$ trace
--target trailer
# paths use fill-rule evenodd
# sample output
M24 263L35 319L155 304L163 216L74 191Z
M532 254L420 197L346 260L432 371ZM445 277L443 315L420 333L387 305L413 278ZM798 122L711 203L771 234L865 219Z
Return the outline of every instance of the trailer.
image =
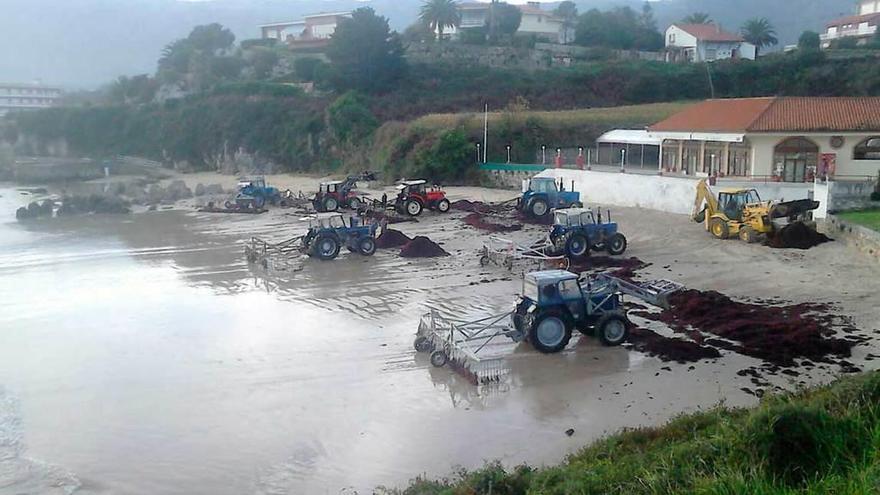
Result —
M571 264L569 258L563 254L553 254L553 244L548 237L530 246L521 245L511 240L496 236L490 236L481 249L479 262L481 266L494 265L512 270L515 264L522 262L538 264L539 269L556 268L567 270Z

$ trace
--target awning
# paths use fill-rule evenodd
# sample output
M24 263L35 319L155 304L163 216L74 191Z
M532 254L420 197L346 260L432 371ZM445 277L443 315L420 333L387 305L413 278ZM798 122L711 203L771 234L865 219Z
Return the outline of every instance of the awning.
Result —
M602 144L623 144L660 146L664 140L678 140L728 142L739 143L743 142L745 135L733 133L708 133L704 132L700 133L676 132L652 132L645 130L617 129L605 133L597 139L597 143Z
M654 135L645 130L618 129L607 132L600 136L597 140L598 144L607 143L660 146L663 138Z

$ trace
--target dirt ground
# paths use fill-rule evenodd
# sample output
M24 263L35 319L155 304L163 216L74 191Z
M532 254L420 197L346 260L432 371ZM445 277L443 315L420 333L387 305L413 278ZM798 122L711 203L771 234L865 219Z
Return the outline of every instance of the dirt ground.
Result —
M479 249L489 234L463 222L469 212L454 210L445 215L427 211L415 221L392 226L410 237L428 236L451 256L426 259L400 258L400 248L381 249L371 258L344 252L335 262L304 261L267 270L244 261L244 244L254 235L275 242L303 234L307 223L300 212L278 208L259 215L199 213L194 210L202 198L178 202L172 211L140 212L115 227L114 233L137 252L171 266L189 286L243 301L260 297L273 314L284 315L284 327L237 333L231 341L244 346L237 367L217 364L221 376L231 375L230 395L240 391L247 402L266 398L271 415L249 417L258 439L265 424L267 437L286 436L291 444L270 450L278 461L259 470L256 493L356 490L365 492L380 484L399 485L419 474L446 476L458 465L474 469L487 460L499 459L508 465L553 463L592 440L620 428L659 424L675 415L724 403L735 406L754 404L759 394L829 381L846 369L836 363L814 363L785 374L754 357L723 349L719 356L683 364L652 357L630 347L604 348L592 338L576 336L564 352L550 356L538 354L526 344L500 343L490 351L506 356L509 371L499 383L476 387L447 368L435 368L411 346L421 315L431 307L468 318L511 310L523 273L538 268L535 264L506 268L479 265ZM684 216L630 208L607 207L630 243L625 257L636 257L648 265L634 272L637 280L664 278L680 282L690 289L718 291L736 300L831 304L833 313L849 317L865 343L854 347L849 362L858 369L878 369L880 309L875 303L880 285L880 268L841 243L829 242L806 251L770 248L735 240L719 241ZM516 192L478 188L447 188L450 200L504 201L516 197ZM314 191L318 177L269 176L267 182L283 189ZM522 230L499 235L524 244L545 236L546 227L526 224ZM180 175L190 185L219 183L232 188L236 178L211 174ZM662 322L633 316L639 326L670 338L675 332ZM510 223L512 219L485 217L491 223ZM377 197L392 189L363 190ZM292 422L278 411L297 411ZM256 377L238 372L254 368ZM229 298L210 304L230 305ZM219 307L207 313L221 314Z

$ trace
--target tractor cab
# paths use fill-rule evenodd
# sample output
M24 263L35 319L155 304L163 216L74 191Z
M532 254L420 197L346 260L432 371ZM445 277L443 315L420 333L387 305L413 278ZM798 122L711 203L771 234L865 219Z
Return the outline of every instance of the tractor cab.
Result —
M722 189L718 195L718 203L721 210L729 219L743 221L743 213L747 208L763 206L759 193L754 189Z
M573 190L567 191L563 183L557 183L556 179L551 177L535 177L529 180L523 181L523 192L517 203L518 209L535 217L541 218L549 214L553 209L562 208L582 207L579 193Z
M342 181L332 181L330 182L324 182L319 184L319 194L337 193L339 191L339 187L342 183Z
M610 211L608 211L604 222L600 211L598 215L594 215L593 210L586 208L557 209L554 214L554 223L550 230L550 240L557 252L562 252L571 257L579 257L588 255L590 251L606 251L612 255L620 255L624 253L627 247L627 238L618 231L618 224L610 221Z

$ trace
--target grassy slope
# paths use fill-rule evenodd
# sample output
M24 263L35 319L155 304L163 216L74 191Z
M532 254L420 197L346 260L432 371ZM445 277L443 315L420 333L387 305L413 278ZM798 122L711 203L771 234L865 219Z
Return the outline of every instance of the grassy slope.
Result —
M855 211L838 213L837 216L842 219L867 227L876 231L880 231L880 209L873 209L871 210Z
M839 380L831 385L795 394L768 398L754 409L731 409L720 407L710 411L682 416L661 427L622 432L588 446L558 466L540 469L521 467L508 472L498 465L490 465L478 471L460 474L451 480L433 481L416 478L408 488L385 492L403 494L630 494L852 494L880 493L880 373L875 372Z
M588 126L628 127L637 127L662 120L682 109L693 102L673 102L613 107L555 111L529 111L513 112L513 119L522 122L530 118L538 119L546 128L555 130ZM461 113L459 114L434 114L423 116L413 121L414 125L429 128L446 128L456 126L463 126L469 131L482 129L484 116L478 113ZM493 112L489 114L489 125L496 123L507 117L511 117L511 113Z

